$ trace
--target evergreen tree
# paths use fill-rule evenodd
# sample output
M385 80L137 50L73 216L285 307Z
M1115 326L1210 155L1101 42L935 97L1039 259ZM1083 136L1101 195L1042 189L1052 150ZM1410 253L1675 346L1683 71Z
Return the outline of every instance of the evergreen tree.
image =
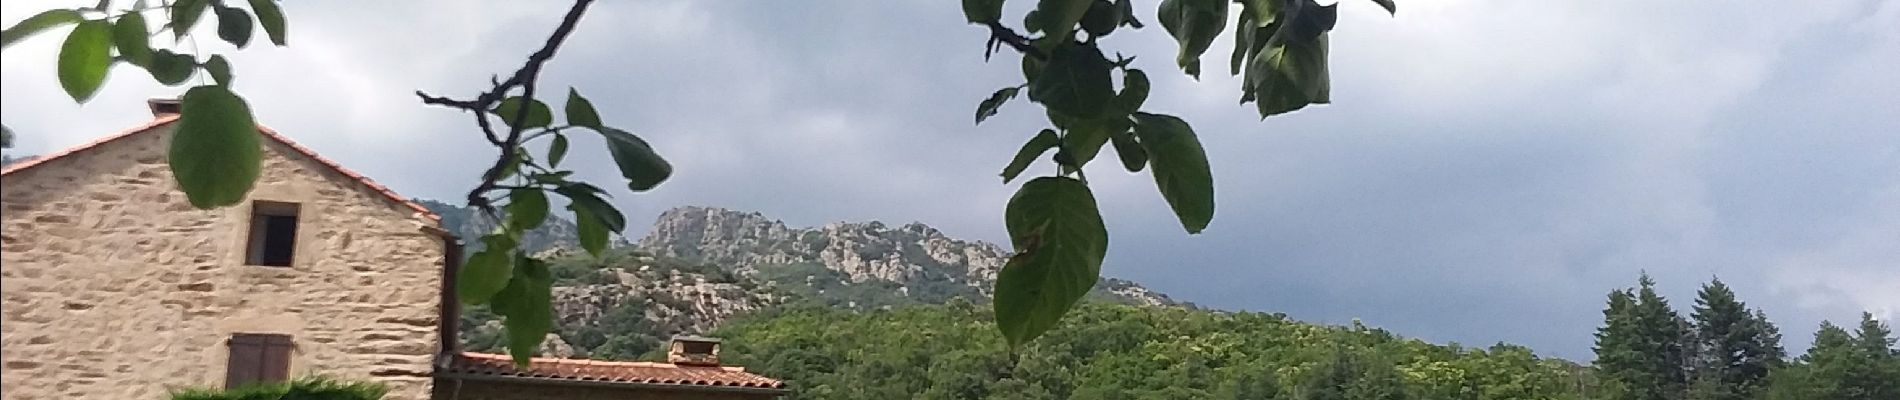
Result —
M1759 310L1751 313L1743 302L1736 299L1733 291L1718 279L1703 286L1699 292L1692 317L1694 323L1693 372L1691 376L1697 381L1693 386L1694 398L1716 400L1741 400L1755 398L1768 374L1780 363L1783 353L1779 343L1778 332Z
M1900 366L1896 364L1887 327L1865 314L1858 335L1850 335L1848 331L1826 321L1817 333L1812 347L1800 360L1805 364L1799 374L1787 374L1801 379L1788 379L1784 388L1781 375L1776 377L1777 386L1774 391L1794 394L1790 398L1841 400L1889 400L1900 398Z
M1685 398L1687 389L1689 360L1684 350L1693 344L1692 337L1687 335L1689 323L1673 310L1662 296L1654 290L1655 282L1645 273L1639 278L1639 286L1633 293L1626 289L1611 293L1609 306L1605 311L1605 324L1597 334L1597 366L1600 372L1620 390L1615 398L1625 400L1673 400Z
M1754 338L1759 342L1755 345L1766 350L1765 357L1777 361L1771 364L1771 368L1784 365L1788 356L1785 349L1782 345L1782 336L1777 326L1770 322L1763 311L1756 309L1753 313L1752 323L1756 325L1760 333Z
M1865 354L1882 359L1893 359L1896 355L1892 347L1895 343L1891 330L1886 324L1874 318L1871 313L1863 312L1861 322L1855 336L1856 345Z
M1596 341L1594 349L1596 354L1595 367L1602 378L1621 386L1639 385L1648 382L1640 365L1646 356L1637 342L1639 334L1634 314L1635 304L1634 295L1629 289L1617 289L1608 294L1608 304L1603 313L1605 322L1595 335Z
M1888 326L1875 318L1871 313L1863 312L1861 322L1854 339L1854 346L1862 368L1860 376L1865 376L1855 386L1859 387L1872 399L1900 399L1900 353L1896 353L1893 347L1895 340Z
M1848 400L1864 398L1864 393L1850 384L1858 380L1855 365L1857 356L1853 337L1845 330L1825 320L1816 333L1812 346L1801 360L1807 364L1809 372L1807 388L1801 393L1819 398Z
M1688 360L1685 356L1684 343L1687 338L1687 323L1654 288L1655 281L1645 274L1640 277L1634 312L1639 336L1638 341L1647 356L1641 366L1650 378L1649 385L1634 388L1635 399L1646 400L1682 399L1686 389Z

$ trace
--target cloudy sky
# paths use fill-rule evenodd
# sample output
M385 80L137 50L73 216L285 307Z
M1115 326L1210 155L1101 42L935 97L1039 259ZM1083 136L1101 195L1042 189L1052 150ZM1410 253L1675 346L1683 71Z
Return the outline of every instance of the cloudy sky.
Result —
M1718 275L1782 326L1792 351L1801 351L1821 319L1851 320L1862 310L1900 317L1900 72L1900 2L1872 0L1693 2L1556 2L1436 0L1402 2L1396 19L1366 1L1347 1L1332 41L1333 104L1263 121L1236 102L1239 82L1215 67L1199 82L1172 69L1174 44L1159 27L1109 37L1107 48L1129 54L1156 79L1147 109L1184 116L1200 133L1214 164L1220 211L1206 234L1183 234L1146 175L1126 175L1111 161L1090 169L1113 239L1105 273L1135 280L1183 299L1218 308L1285 312L1299 319L1337 323L1359 319L1415 337L1480 345L1500 341L1528 344L1547 354L1587 359L1605 294L1648 271L1685 313L1697 285ZM1037 106L1014 102L981 128L970 124L974 105L991 91L1020 82L1014 54L983 63L984 30L964 24L955 1L609 1L595 6L544 76L542 88L577 87L599 106L607 123L642 134L675 164L677 175L652 193L617 192L616 203L640 221L679 204L756 210L798 226L861 220L922 221L959 236L1003 242L1001 210L1013 188L995 177L1017 146L1044 124ZM456 200L473 184L492 152L461 113L420 106L412 91L464 96L480 91L491 74L511 72L545 37L566 7L545 2L423 2L335 1L286 3L292 32L288 49L256 45L234 55L238 87L267 125L408 195ZM148 120L143 99L180 94L132 68L117 68L101 95L85 105L72 104L54 80L59 31L7 48L0 69L3 121L20 136L14 154L45 153ZM571 159L586 178L609 181L617 175L597 140L581 140ZM0 8L7 26L47 6L15 0ZM1225 36L1210 50L1210 65L1221 66L1231 45ZM1138 16L1151 23L1156 1L1137 0ZM208 52L228 51L207 33L195 45ZM1013 16L1033 2L1011 1Z

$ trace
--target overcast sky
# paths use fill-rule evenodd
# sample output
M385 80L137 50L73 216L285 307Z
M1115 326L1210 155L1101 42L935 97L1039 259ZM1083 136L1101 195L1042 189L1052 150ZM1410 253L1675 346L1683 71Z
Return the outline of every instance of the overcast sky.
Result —
M1331 44L1334 103L1261 122L1223 67L1231 43L1225 35L1209 50L1208 72L1198 83L1172 67L1175 45L1154 20L1155 1L1136 0L1147 29L1108 37L1108 49L1134 55L1156 82L1147 110L1181 115L1198 130L1213 162L1220 211L1204 235L1184 234L1146 175L1126 175L1112 159L1089 170L1112 235L1105 274L1132 279L1185 300L1217 308L1282 312L1310 321L1344 323L1355 319L1427 340L1481 345L1502 341L1529 345L1547 354L1587 360L1606 294L1648 271L1685 314L1698 284L1718 275L1781 325L1792 351L1803 350L1821 319L1853 320L1861 310L1900 317L1900 71L1900 2L1872 0L1673 2L1618 0L1583 2L1446 0L1401 1L1394 19L1368 1L1345 1ZM614 192L639 237L659 211L684 204L758 211L798 226L847 221L925 222L958 236L1006 243L1001 210L1014 188L995 177L1017 146L1045 124L1039 107L1018 101L981 127L970 124L975 104L995 89L1021 83L1015 54L983 63L984 30L965 24L955 1L607 1L595 6L542 77L545 94L576 86L600 108L606 123L640 133L677 166L673 179L651 193ZM491 74L513 72L566 11L558 2L289 1L290 48L272 48L262 40L234 56L237 86L265 124L410 196L458 200L494 155L462 113L419 105L413 90L464 97L483 89ZM16 154L45 153L118 131L148 119L143 99L181 94L131 67L116 68L103 92L82 107L63 95L53 75L61 29L6 48L0 70L4 123L18 134ZM618 176L597 139L578 140L570 162L584 177L607 183ZM11 1L0 8L7 26L47 6L46 2ZM227 51L207 31L197 42L206 51ZM1010 16L1034 2L1016 0Z

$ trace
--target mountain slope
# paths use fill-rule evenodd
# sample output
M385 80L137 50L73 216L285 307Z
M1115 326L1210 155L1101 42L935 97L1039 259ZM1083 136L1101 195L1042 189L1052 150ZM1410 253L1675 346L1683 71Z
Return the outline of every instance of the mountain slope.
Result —
M476 209L427 199L415 199L415 201L442 218L443 227L460 238L465 244L465 254L470 254L481 249L481 243L478 238L494 231L498 226L497 222ZM527 232L521 240L521 247L532 254L563 248L578 249L577 227L572 221L556 216L550 216L542 225Z
M1525 347L1500 344L1481 349L1432 344L1361 325L1330 326L1291 321L1281 315L1092 303L1080 304L1055 329L1025 346L1010 348L996 332L989 309L965 302L939 306L916 306L876 312L850 312L825 308L780 308L729 324L714 334L726 340L721 357L751 370L788 381L793 391L786 399L818 400L949 399L1019 400L1098 399L1133 400L1377 399L1382 400L1581 400L1605 393L1586 367L1559 359L1541 358Z
M829 292L853 285L890 289L899 297L884 305L918 303L937 304L959 296L982 302L990 297L997 273L1007 261L1009 253L992 243L953 239L920 222L891 227L877 221L858 223L834 223L815 228L794 228L760 214L706 207L679 207L663 213L647 236L636 243L638 248L656 255L735 267L739 273L786 285L804 284L808 292ZM1095 298L1140 305L1177 305L1177 301L1127 280L1105 279L1097 284Z
M522 241L530 253L549 262L555 277L553 293L557 328L541 352L552 355L613 359L634 358L659 346L663 339L679 334L707 334L734 317L786 305L810 305L854 311L961 302L987 303L997 271L1008 258L999 247L988 243L953 239L917 222L893 229L879 222L833 224L814 229L791 228L761 215L714 208L680 207L662 214L647 237L635 244L621 243L599 259L576 251L574 224L554 216ZM480 307L470 307L464 312L461 332L468 349L502 351L501 326L496 316ZM1127 280L1103 279L1090 299L1136 305L1184 305ZM493 220L471 209L421 199L421 203L443 216L444 227L467 239L494 230Z

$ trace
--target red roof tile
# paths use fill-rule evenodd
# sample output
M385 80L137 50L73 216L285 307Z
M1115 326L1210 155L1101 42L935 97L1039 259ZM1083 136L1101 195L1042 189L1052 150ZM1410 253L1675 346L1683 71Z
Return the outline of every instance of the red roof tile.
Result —
M782 389L786 386L781 381L746 372L742 367L724 366L686 366L667 363L610 361L534 357L526 369L518 369L508 355L463 352L452 357L446 371L458 374L605 382L768 389Z
M269 138L363 185L391 201L405 206L432 220L440 221L440 217L423 206L405 198L384 186L331 160L324 157L309 149L298 144L268 127L258 125L259 132L265 137ZM0 170L0 176L8 175L43 164L47 162L100 146L121 139L145 132L156 131L157 128L176 121L179 117L175 115L165 115L157 118L150 122L104 138L57 152L17 162Z

